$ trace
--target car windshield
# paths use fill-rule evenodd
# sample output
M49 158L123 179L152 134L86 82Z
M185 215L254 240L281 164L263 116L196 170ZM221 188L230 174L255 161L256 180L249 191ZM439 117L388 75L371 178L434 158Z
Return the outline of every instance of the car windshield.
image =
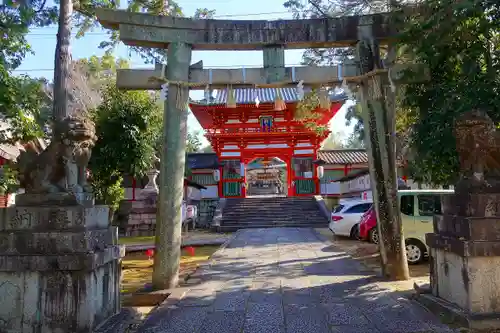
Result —
M344 207L345 206L340 204L336 206L332 211L332 213L339 213Z

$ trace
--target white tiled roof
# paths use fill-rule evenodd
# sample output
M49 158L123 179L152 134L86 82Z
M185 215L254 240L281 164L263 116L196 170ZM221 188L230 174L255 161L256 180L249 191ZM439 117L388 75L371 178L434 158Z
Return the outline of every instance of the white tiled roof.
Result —
M299 100L296 87L286 87L284 88L259 88L233 89L237 105L238 104L254 104L257 96L260 103L270 103L275 101L277 90L280 90L281 98L286 102L295 102ZM218 90L217 89L215 97L211 100L210 104L225 104L227 101L228 89ZM346 94L342 93L340 94L333 94L330 96L332 101L338 101L347 100Z

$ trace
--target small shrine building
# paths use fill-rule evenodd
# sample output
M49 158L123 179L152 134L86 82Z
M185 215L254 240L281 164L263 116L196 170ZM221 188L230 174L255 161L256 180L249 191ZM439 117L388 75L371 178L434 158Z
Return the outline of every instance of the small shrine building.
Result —
M320 181L316 166L313 162L317 159L319 147L330 132L326 130L320 133L307 127L303 122L296 120L295 111L299 98L297 88L254 88L250 89L218 90L214 97L189 104L191 111L205 131L205 135L217 155L218 161L218 197L239 198L247 196L247 166L257 159L268 161L276 157L286 165L286 196L310 196L320 193ZM344 94L327 96L330 102L327 108L318 108L312 111L317 115L314 120L315 125L327 127L329 122L342 106L346 98Z

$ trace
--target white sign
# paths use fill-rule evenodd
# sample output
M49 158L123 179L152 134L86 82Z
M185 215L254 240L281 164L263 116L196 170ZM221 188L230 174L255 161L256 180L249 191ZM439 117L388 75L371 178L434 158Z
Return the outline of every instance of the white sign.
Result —
M201 194L201 190L191 187L188 186L187 189L187 199L198 201L201 200L202 195Z

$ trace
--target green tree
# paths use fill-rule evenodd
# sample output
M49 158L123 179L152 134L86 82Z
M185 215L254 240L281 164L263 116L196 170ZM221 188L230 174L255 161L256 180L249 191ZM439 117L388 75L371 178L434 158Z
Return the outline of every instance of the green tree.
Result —
M22 3L15 3L7 1L0 5L0 50L0 115L9 121L11 127L6 131L0 132L0 140L4 142L28 141L34 138L43 136L43 127L50 115L44 107L46 97L42 88L45 83L43 80L33 79L27 76L14 76L12 71L19 67L26 55L33 53L25 38L31 26L42 27L52 23L58 12L55 7L44 8L44 1L33 0L30 7Z
M299 0L289 0L284 3L284 7L290 10L293 14L295 18L318 18L348 16L382 12L387 12L389 1L385 0L312 0L305 1ZM304 53L302 59L302 64L310 66L317 66L336 65L345 61L354 59L355 49L352 47L337 48L317 48L307 49ZM363 120L358 108L354 105L350 105L347 109L345 120L347 126L354 126L354 135L358 137L356 140L360 142L364 141L364 131Z
M195 131L193 132L189 132L187 133L186 146L186 151L187 153L194 152L198 152L200 149L202 145L199 137L200 133L199 131Z
M427 6L428 10L416 13L405 22L406 29L402 35L402 43L405 47L406 54L413 60L428 65L432 76L431 82L426 84L414 84L407 87L402 102L409 112L407 121L411 124L410 145L415 158L410 161L413 178L421 182L442 185L454 184L458 176L458 162L453 131L454 119L464 112L474 109L481 109L487 112L495 122L500 122L500 8L495 1L470 0L457 2L452 0L426 0L423 5Z
M330 134L323 142L321 146L321 149L326 150L340 149L344 148L344 145L341 138L342 134L343 133L338 132L336 133L330 133Z
M162 119L162 113L155 100L146 91L120 91L111 83L103 92L103 100L99 107L91 113L95 122L98 140L93 150L89 166L91 171L92 181L96 194L96 199L102 200L107 204L115 207L122 198L123 194L116 190L117 183L121 180L121 174L129 174L137 177L141 176L151 167L155 153L156 144L160 135Z
M88 58L79 59L75 61L76 65L85 75L92 89L99 91L106 88L108 84L113 83L116 78L117 69L126 69L130 68L130 63L128 60L121 58L116 58L110 53L105 53L102 57L92 56Z
M363 149L365 148L364 141L360 139L355 130L347 137L347 138L344 143L344 148L355 149Z

